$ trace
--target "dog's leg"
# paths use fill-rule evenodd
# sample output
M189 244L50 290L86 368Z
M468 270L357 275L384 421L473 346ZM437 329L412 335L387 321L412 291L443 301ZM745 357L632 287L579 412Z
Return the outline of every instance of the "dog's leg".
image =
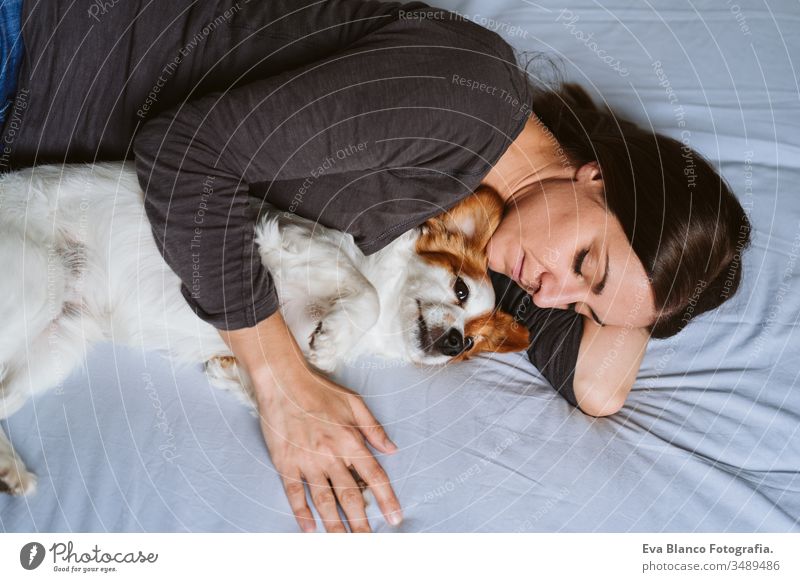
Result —
M72 372L76 367L84 364L88 345L87 336L93 335L95 326L89 319L82 320L76 307L67 307L64 313L57 319L11 362L7 374L0 383L0 418L5 418L17 410L8 408L8 403L24 402L31 396L59 386ZM5 402L7 414L2 409Z
M257 226L257 240L264 265L270 270L283 300L281 309L285 320L310 364L324 372L332 372L354 345L377 321L380 308L377 292L356 266L355 257L360 256L351 236L335 232L297 217L277 214L263 219Z
M63 315L43 332L28 347L20 350L19 354L0 371L0 418L7 418L19 410L32 395L55 387L68 377L75 367L82 362L85 356L87 343L83 336L84 327L75 316ZM34 491L36 483L36 477L27 470L4 433L0 430L0 489L13 494L27 494Z
M31 494L35 492L37 481L35 475L29 472L26 468L24 464L14 451L2 428L0 428L0 493L6 493L14 495L22 495Z
M0 336L0 363L11 364L25 346L47 330L48 325L60 312L64 301L68 274L63 264L48 242L31 239L0 221L0 321L3 327Z
M230 355L219 355L210 359L203 365L210 383L214 387L231 391L238 396L248 405L252 408L252 412L256 415L256 404L252 382L243 367L238 365L238 363L234 356Z
M312 365L325 372L333 372L338 364L343 361L350 350L368 330L374 326L378 319L380 306L377 292L367 279L353 268L349 274L350 279L340 295L332 299L332 304L320 320L309 338L307 359Z
M16 453L1 426L0 429L0 492L15 495L23 495L35 492L36 482L36 476L29 472L22 461ZM16 376L17 372L4 367L0 372L0 418L7 418L21 408L27 400L27 393L23 393L12 379Z

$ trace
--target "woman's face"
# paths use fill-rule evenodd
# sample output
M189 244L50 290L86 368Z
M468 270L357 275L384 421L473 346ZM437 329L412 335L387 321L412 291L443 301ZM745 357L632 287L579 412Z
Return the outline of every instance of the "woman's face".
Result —
M490 268L511 278L531 295L535 304L543 308L572 309L605 325L643 327L652 323L656 314L651 290L644 267L636 256L618 220L604 208L602 200L603 184L597 164L592 162L579 169L574 180L565 179L547 180L507 200L505 215L487 247Z

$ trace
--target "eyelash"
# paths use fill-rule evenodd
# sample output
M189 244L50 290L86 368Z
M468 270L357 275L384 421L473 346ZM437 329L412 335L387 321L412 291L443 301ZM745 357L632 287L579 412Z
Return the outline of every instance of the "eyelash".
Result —
M573 265L573 269L576 275L582 277L582 269L583 263L585 259L589 252L589 248L585 248L576 255L575 260Z

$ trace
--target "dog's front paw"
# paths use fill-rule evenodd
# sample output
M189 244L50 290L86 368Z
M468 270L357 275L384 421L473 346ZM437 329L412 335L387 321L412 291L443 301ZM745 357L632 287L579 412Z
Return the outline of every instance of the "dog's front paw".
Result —
M0 493L5 493L13 495L29 495L35 492L37 483L37 479L35 475L27 470L23 463L12 454L0 453Z
M337 339L331 328L331 325L324 320L321 320L309 337L307 358L309 362L321 371L330 373L334 371L338 363L339 357L339 346L337 346Z
M210 358L203 366L210 383L214 387L231 391L251 407L251 413L257 416L255 395L253 385L244 369L239 366L235 357L227 355L221 355Z

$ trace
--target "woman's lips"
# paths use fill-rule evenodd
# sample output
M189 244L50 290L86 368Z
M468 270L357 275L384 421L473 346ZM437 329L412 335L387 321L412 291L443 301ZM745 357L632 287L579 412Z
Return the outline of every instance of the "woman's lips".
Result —
M519 283L525 256L523 251L519 257L515 266L512 272L511 278L517 283Z
M522 271L524 264L525 255L523 250L512 272L512 276L511 277L513 281L525 289L531 295L535 294L541 288L541 275L535 283L530 283L521 279Z

